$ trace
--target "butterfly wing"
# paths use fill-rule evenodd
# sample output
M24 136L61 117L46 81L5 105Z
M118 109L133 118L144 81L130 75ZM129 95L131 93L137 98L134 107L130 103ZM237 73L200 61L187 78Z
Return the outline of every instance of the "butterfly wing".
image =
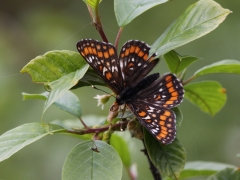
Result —
M134 102L132 103L127 105L129 109L133 112L141 124L158 140L163 144L169 144L173 142L176 137L176 118L175 114L172 110L161 107L152 106L152 105L148 103L140 104L138 102Z
M123 85L122 87L123 82L120 70L118 63L118 59L117 54L115 47L111 44L110 43L100 42L96 40L87 39L83 39L77 43L77 48L79 52L88 63L101 77L110 88L117 94L119 94L123 89Z
M139 103L150 103L155 106L158 106L166 108L171 108L175 107L181 103L183 99L184 95L184 90L182 85L180 81L174 74L169 73L157 79L150 85L138 93L138 97Z
M119 57L119 63L122 79L123 77L123 86L126 87L132 86L136 84L146 76L154 67L159 61L159 59L152 59L157 55L153 54L150 58L149 56L149 52L150 48L146 43L140 41L134 40L130 40L124 44L120 52Z
M176 136L176 117L174 112L170 109L180 104L183 98L184 94L183 86L182 85L175 75L169 73L157 79L152 83L137 94L137 96L131 103L127 104L128 106L138 119L141 124L153 134L153 136L164 144L168 144L172 143Z

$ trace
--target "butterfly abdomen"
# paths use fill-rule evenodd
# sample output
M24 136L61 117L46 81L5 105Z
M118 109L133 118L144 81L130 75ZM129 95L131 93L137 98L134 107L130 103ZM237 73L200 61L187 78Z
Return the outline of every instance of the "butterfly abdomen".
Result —
M151 84L157 79L159 78L159 73L155 73L146 77L136 84L134 86L125 88L122 93L121 93L117 96L116 101L119 105L123 104L127 103L125 104L131 103L131 101L135 99L137 96L138 92L139 92L147 87Z

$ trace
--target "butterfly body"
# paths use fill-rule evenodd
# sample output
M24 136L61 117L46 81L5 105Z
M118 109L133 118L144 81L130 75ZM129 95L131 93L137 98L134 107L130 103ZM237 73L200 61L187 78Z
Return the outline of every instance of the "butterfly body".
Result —
M116 98L116 103L120 105L124 104L128 104L132 102L135 98L136 99L139 92L144 89L157 79L159 77L159 73L155 73L155 74L150 75L145 78L139 82L135 85L130 87L125 88Z
M159 61L155 54L149 57L149 53L150 47L143 42L135 40L128 41L123 46L118 57L116 48L111 44L89 39L83 39L77 43L77 49L83 57L113 91L117 95L114 109L117 109L121 105L126 104L128 108L132 111L142 125L157 139L163 144L170 144L176 138L176 117L174 112L170 109L180 104L183 98L184 94L183 86L174 74L168 73L161 77L158 72L147 76L147 75L156 65Z

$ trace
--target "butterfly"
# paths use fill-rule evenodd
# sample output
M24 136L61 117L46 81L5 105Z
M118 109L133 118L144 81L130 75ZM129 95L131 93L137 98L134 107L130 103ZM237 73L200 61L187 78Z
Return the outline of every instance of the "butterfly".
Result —
M146 75L158 64L160 58L155 58L157 54L154 54L149 57L149 52L150 48L146 43L136 40L130 40L123 45L118 56L116 48L112 44L90 39L83 39L77 43L77 49L82 56L87 62L99 75L117 96L114 104L117 108L121 105L125 104L132 112L143 126L159 141L163 144L169 144L173 142L176 137L176 114L170 109L178 105L182 102L184 94L184 90L180 81L174 74L168 73L160 77L159 73L154 73L150 75Z

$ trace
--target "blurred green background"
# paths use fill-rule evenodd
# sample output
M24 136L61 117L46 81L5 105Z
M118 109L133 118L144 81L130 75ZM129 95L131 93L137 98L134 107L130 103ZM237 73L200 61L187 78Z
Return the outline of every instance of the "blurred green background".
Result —
M39 122L41 117L44 102L35 100L23 101L21 92L34 93L40 93L46 90L43 86L32 83L29 74L22 74L18 73L30 60L51 50L71 50L76 51L75 43L83 38L101 39L92 25L86 6L81 0L26 1L16 0L14 1L2 1L0 8L0 121L0 134L5 132L24 123ZM213 161L227 163L239 166L240 159L235 156L240 150L240 95L240 75L227 75L214 75L204 76L196 80L218 80L227 91L228 101L219 113L213 117L203 113L196 107L191 104L186 100L180 105L184 118L182 125L178 130L177 136L187 151L187 161ZM0 163L0 179L7 180L57 180L61 179L61 168L68 153L80 140L76 138L60 135L53 135L45 138L23 149L8 159ZM204 66L220 60L229 59L235 59L240 60L240 0L216 0L224 7L233 11L219 27L209 34L176 50L183 55L193 55L204 59L194 63L187 71L187 77L191 76L195 71ZM197 0L180 1L174 0L147 11L125 27L119 45L130 39L139 39L151 44L159 37L172 22L182 14L184 10ZM84 115L96 114L106 116L111 103L109 101L103 112L93 97L102 93L88 87L72 91L79 97L82 106ZM113 10L113 1L106 0L101 3L100 12L105 31L110 41L114 42L118 29ZM137 164L139 175L139 180L151 179L146 158L139 150L143 147L139 141L133 140L136 146L132 162ZM74 119L74 117L52 106L44 115L44 121L48 122L57 119ZM162 74L168 71L165 62L161 62L155 70ZM123 179L128 179L125 173Z

